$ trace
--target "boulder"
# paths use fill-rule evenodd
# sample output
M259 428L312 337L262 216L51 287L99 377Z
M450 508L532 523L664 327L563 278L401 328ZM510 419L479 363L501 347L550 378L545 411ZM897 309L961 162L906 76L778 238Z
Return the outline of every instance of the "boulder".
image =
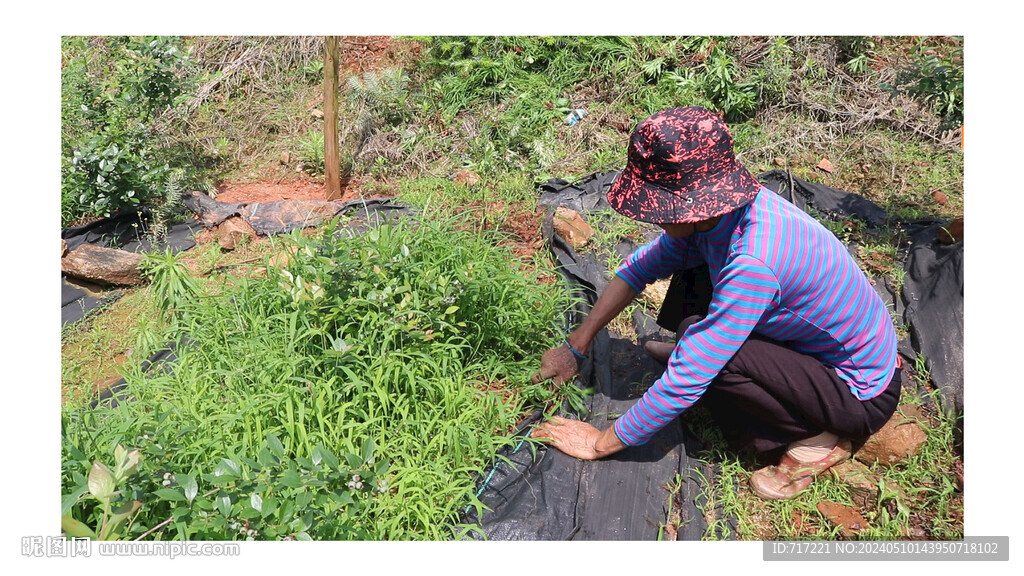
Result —
M87 244L82 245L68 252L61 260L62 273L70 277L82 279L102 284L120 286L131 286L143 282L144 278L142 273L138 268L143 260L143 255L118 249L108 248Z

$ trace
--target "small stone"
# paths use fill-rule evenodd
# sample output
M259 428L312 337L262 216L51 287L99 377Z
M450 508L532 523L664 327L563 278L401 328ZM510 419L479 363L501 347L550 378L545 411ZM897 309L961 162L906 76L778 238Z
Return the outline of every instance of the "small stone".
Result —
M871 472L869 468L855 459L851 459L829 469L829 473L838 480L846 484L854 504L862 510L872 510L877 506L879 495L879 483L881 477ZM883 482L887 495L895 494L901 501L907 501L907 496L899 486L888 482Z
M255 230L246 222L242 219L238 217L232 217L223 222L213 230L214 237L216 237L221 248L225 250L234 250L245 238L250 238L256 234Z
M479 183L480 177L473 171L463 169L456 172L452 179L454 183L469 187L473 186Z
M825 172L830 173L834 172L834 167L832 163L826 158L820 161L816 167L817 168Z
M595 233L591 226L585 222L577 212L563 206L559 206L556 210L553 220L554 231L568 242L574 249L578 249L586 245Z
M282 152L280 159L280 163L285 165L289 164L291 160L291 155L287 152Z
M663 304L670 283L670 279L662 279L647 285L641 295L644 300L656 308Z
M868 527L868 523L855 508L833 502L823 501L816 505L817 510L829 521L839 527L844 537L852 537L855 533Z
M940 190L935 190L931 192L932 198L939 204L944 206L948 204L948 199L945 193Z
M786 164L786 159L781 157L775 157L773 161L774 165L780 167L784 167Z

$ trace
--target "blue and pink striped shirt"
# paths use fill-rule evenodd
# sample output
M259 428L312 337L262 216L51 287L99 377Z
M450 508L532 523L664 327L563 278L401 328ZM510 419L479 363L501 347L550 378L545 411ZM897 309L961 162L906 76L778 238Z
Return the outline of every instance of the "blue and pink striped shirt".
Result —
M865 275L838 239L813 218L765 187L750 204L724 215L712 230L676 240L665 234L633 253L616 273L638 292L655 280L671 276L674 272L707 263L714 288L708 316L688 328L676 345L664 373L633 407L613 424L617 436L628 445L645 444L654 433L695 403L752 332L774 339L833 368L861 401L871 399L884 391L895 369L897 340L891 316Z

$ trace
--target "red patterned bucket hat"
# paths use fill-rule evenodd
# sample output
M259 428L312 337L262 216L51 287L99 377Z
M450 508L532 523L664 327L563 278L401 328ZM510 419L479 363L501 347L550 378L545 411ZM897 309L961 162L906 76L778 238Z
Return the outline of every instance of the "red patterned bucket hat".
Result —
M665 109L651 116L637 126L630 140L626 167L612 185L607 195L609 203L615 210L631 219L654 223L684 223L701 221L725 214L752 201L763 185L736 160L733 149L733 139L725 123L711 111L698 107Z

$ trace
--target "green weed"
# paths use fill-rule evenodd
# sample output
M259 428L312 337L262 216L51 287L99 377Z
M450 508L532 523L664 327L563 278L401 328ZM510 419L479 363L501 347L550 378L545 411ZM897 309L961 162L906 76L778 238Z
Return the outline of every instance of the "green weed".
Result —
M305 166L305 170L313 174L323 174L325 169L325 146L324 135L321 131L313 130L309 130L297 143L299 150L299 156Z
M164 538L444 539L451 536L460 510L474 503L474 478L509 439L505 434L528 409L524 399L551 401L553 393L529 382L535 356L554 343L564 305L562 297L543 291L534 277L516 268L494 231L464 231L465 220L426 219L373 229L360 237L327 227L316 237L291 236L292 256L284 267L269 267L266 276L237 279L237 287L191 299L173 334L186 334L192 345L179 347L173 371L143 374L136 365L125 374L133 400L85 414L68 409L64 415L64 491L74 493L84 470L116 441L141 451L141 477L130 489L144 505L129 534L133 538L173 518L150 536ZM153 484L168 473L181 488L187 478L193 500L181 489ZM72 511L80 522L92 517L96 509L85 505Z
M163 251L146 254L140 267L151 280L150 289L153 295L153 302L159 317L176 325L185 310L193 299L197 297L200 291L199 284L191 276L187 268L182 264L180 255L174 253L168 248Z

